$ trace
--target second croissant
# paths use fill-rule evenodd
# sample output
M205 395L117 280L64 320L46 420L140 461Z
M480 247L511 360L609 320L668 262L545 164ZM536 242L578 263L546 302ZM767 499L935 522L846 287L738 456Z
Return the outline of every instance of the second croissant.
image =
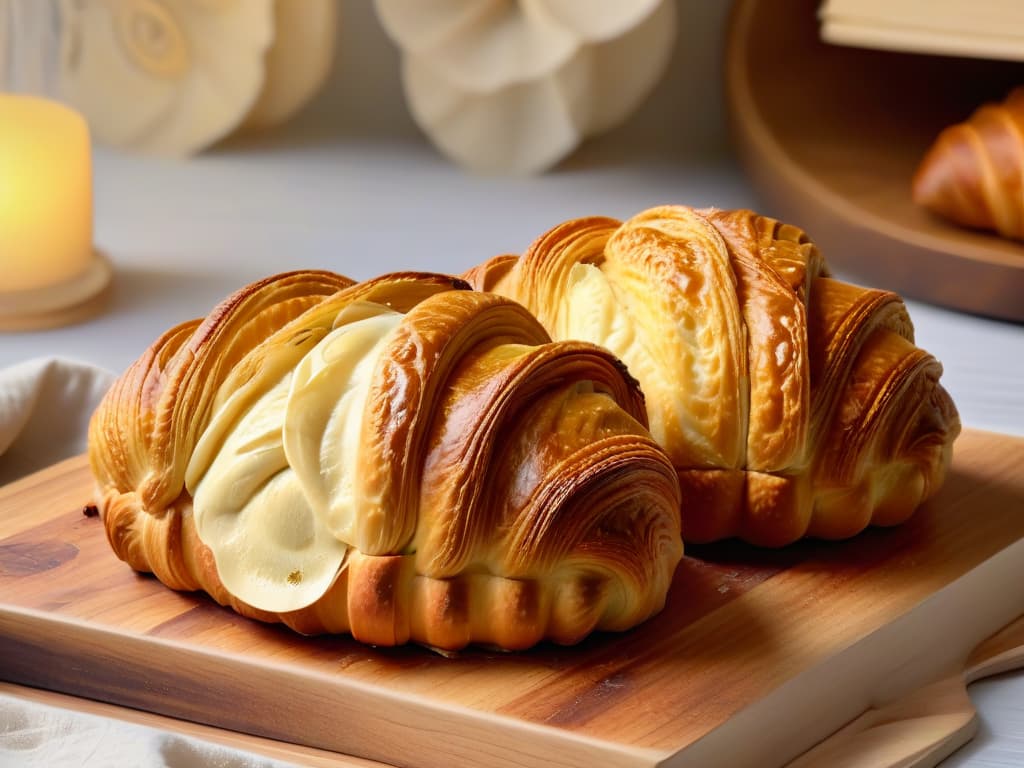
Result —
M529 307L555 339L583 339L607 347L627 364L645 394L652 435L666 448L678 472L682 489L682 527L684 539L701 543L735 536L760 545L781 546L805 536L842 540L869 526L901 523L941 485L959 429L957 410L939 380L942 369L937 360L914 344L913 326L900 296L886 291L865 289L831 278L819 249L802 230L752 212L665 206L644 211L625 222L599 216L567 221L538 238L522 257L499 255L465 275L476 288L509 296Z

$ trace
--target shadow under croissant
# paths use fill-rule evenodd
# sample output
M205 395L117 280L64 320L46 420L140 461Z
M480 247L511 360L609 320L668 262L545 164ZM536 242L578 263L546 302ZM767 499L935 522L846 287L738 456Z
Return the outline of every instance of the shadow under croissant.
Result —
M688 545L676 572L663 610L636 628L622 633L596 632L572 647L543 642L526 653L508 653L474 645L441 661L430 650L413 644L389 649L367 646L347 636L318 636L306 638L312 652L324 652L344 666L357 661L396 669L444 662L459 667L475 667L500 656L504 662L528 669L558 670L580 665L615 668L620 676L629 664L640 663L645 656L666 654L666 648L657 647L657 638L677 637L690 626L784 572L828 573L834 581L855 584L858 576L882 567L906 569L910 579L932 579L932 572L918 563L916 552L949 548L948 540L962 530L963 520L939 512L950 505L962 505L983 483L1001 506L1024 508L1024 498L1011 486L997 486L957 468L952 468L939 495L922 505L907 522L891 528L871 527L851 539L837 542L806 539L780 549L765 549L733 539L702 545ZM181 595L197 603L194 609L174 619L177 630L182 621L203 625L227 620L256 632L291 638L294 632L281 625L267 625L238 616L228 609L219 607L206 594ZM763 647L772 645L770 627L751 611L747 619L751 639ZM722 656L728 649L699 647L688 649L691 654ZM151 634L160 635L159 626Z
M443 663L463 668L480 666L497 657L524 670L560 670L583 665L616 668L616 675L625 675L624 668L650 655L664 655L667 649L657 646L657 638L676 637L689 626L783 572L795 569L809 573L828 573L834 579L855 581L858 575L886 565L912 566L914 551L929 548L955 532L954 527L937 513L941 503L958 500L978 489L979 479L960 470L952 469L938 498L923 504L907 522L893 528L871 527L851 539L837 542L806 539L780 549L765 549L734 539L707 544L688 544L661 612L634 629L622 633L596 632L571 647L544 641L527 652L509 653L475 644L457 653L444 652L444 661L431 649L411 644L395 647L368 646L347 635L308 636L302 640L311 655L323 655L342 667L367 663L394 670ZM195 633L225 622L272 641L287 642L294 637L294 631L280 624L267 624L240 616L203 593L173 593L193 607L147 633L153 636L174 635L185 629ZM770 623L760 621L751 611L747 625L752 641L763 647L771 646ZM1003 505L1021 507L1024 502L1009 486L994 489ZM721 657L728 649L689 648L690 658L710 653ZM928 569L916 569L913 578L929 579ZM135 574L135 579L154 580L152 574Z
M788 567L799 563L809 543L802 543L788 549L764 550L740 543L734 549L741 556L717 561L707 554L733 548L733 541L693 548L696 556L684 557L677 570L663 610L639 626L621 633L596 631L569 647L544 640L526 651L512 652L476 644L457 652L441 651L413 643L392 647L370 646L347 635L312 635L303 637L304 654L331 660L340 669L356 664L370 664L384 670L396 671L442 663L463 670L480 667L498 658L524 672L548 670L555 672L585 666L616 669L616 676L627 675L626 666L667 653L659 638L674 637L690 625L751 590ZM252 634L254 643L294 643L295 631L280 623L266 623L239 615L229 608L220 606L206 592L172 593L180 599L192 603L192 607L146 633L152 636L179 636L182 631L196 635L225 624ZM745 622L753 641L763 648L771 645L769 624L750 614ZM134 573L134 578L157 581L151 573ZM699 645L687 653L693 658L705 652Z
M917 508L907 521L891 527L872 525L849 539L838 541L808 538L778 549L765 549L734 539L705 544L688 544L684 556L718 567L735 567L738 574L744 569L773 567L778 571L795 567L837 575L864 572L900 557L902 551L909 553L911 549L932 549L954 534L958 516L941 515L939 510L963 503L970 495L978 493L980 488L995 494L996 503L1007 508L1024 508L1024 499L1013 486L993 485L988 478L979 477L954 466L947 471L941 490ZM928 573L920 573L919 577L928 578Z

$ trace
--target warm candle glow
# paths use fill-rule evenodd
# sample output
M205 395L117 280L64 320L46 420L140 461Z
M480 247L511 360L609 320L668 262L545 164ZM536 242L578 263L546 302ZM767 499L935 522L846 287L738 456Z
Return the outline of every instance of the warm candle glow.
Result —
M0 293L36 289L71 279L87 270L92 259L92 194L89 132L85 120L71 109L53 102L33 97L0 94Z

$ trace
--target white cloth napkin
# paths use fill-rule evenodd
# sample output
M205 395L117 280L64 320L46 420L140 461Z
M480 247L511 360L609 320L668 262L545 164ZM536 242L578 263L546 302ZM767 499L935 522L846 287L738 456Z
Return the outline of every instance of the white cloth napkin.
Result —
M0 694L0 768L193 768L286 768L286 764L200 740L126 722L75 712ZM0 485L60 460L84 452L90 415L115 378L109 371L69 359L48 358L32 360L0 370Z
M0 696L0 768L286 768L286 764L196 739L126 722L61 709L8 696Z
M114 379L113 374L101 368L67 359L48 358L31 360L0 370L0 485L85 450L88 425L90 415Z

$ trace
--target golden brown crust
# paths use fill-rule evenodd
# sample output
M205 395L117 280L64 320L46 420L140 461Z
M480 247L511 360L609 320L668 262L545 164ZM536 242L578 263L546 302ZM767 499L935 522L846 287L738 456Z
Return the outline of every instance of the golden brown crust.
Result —
M185 324L165 333L115 384L93 417L89 446L101 514L114 552L136 570L150 571L174 590L204 590L218 602L254 619L283 622L302 633L347 632L365 642L389 646L412 641L447 650L479 642L509 649L525 648L543 639L573 644L595 629L623 630L661 610L680 553L678 480L671 463L646 432L644 402L636 383L608 351L581 342L550 343L546 332L523 307L495 295L471 292L460 279L436 275L393 275L360 284L322 273L291 273L250 285L216 308L205 321ZM367 301L405 313L376 362L362 418L358 472L353 480L363 516L379 522L366 526L329 587L315 602L290 611L263 610L233 595L221 579L213 549L199 538L191 475L225 444L234 412L244 413L336 325L367 311Z
M994 231L1007 238L1024 240L1024 87L1018 87L1001 104L986 104L980 107L964 122L949 127L941 132L920 163L912 182L913 200L919 204L961 226Z
M844 539L870 524L891 525L902 521L941 484L960 425L954 405L938 382L942 366L913 343L913 329L902 300L895 294L861 288L831 279L820 251L800 229L751 212L664 206L643 212L626 222L592 217L563 223L536 240L518 262L503 256L480 265L465 275L476 288L501 293L527 305L555 338L579 338L609 347L637 377L646 396L652 433L666 448L678 472L683 495L682 522L684 539L702 542L737 536L760 545L780 546L806 535Z
M736 283L736 296L746 331L746 370L749 400L745 467L752 470L774 472L802 466L810 418L809 381L805 309L799 290L820 267L790 258L787 275L776 268L783 260L784 246L768 247L766 257L762 254L763 240L757 226L760 219L749 212L709 210L702 212L726 240Z

